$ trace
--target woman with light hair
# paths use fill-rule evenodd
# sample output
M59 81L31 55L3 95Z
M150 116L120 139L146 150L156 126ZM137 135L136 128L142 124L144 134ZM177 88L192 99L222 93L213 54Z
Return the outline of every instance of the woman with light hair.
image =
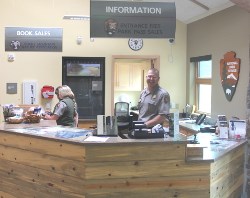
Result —
M77 127L78 125L78 120L77 105L76 103L74 94L69 86L65 85L61 86L58 86L55 91L55 95L56 94L59 101L55 106L52 114L50 115L46 114L44 118L47 120L56 120L57 124L60 125L66 126Z

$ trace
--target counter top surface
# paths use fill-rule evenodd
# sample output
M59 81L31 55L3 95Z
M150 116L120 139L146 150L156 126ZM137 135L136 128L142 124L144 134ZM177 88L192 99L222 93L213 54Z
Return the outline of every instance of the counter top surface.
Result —
M155 142L160 143L179 143L186 144L187 139L184 135L179 134L174 137L165 136L165 138L143 139L123 139L119 137L95 136L93 136L94 129L86 129L57 126L55 123L48 120L41 120L41 123L31 124L14 124L2 123L0 126L0 130L7 132L9 132L26 135L33 135L45 138L51 138L60 140L65 141L69 141L75 143L98 144L117 143L115 144L122 143L146 143L144 142L153 143Z
M244 139L239 140L235 140L221 139L213 133L198 133L197 138L198 144L189 144L191 139L192 141L194 136L185 136L181 134L175 134L175 137L171 137L167 136L164 138L142 139L123 139L119 137L101 137L93 136L94 129L86 129L74 128L58 126L53 122L49 121L41 120L41 122L36 124L10 124L4 123L0 124L0 128L1 132L10 133L15 133L16 135L20 135L35 136L39 138L47 138L54 139L58 141L63 141L70 142L74 144L96 145L123 144L142 144L146 143L151 144L185 144L189 147L203 147L203 157L191 157L187 158L188 162L210 161L214 161L222 156L226 153L248 142Z
M189 157L188 156L187 161L193 162L194 161L198 162L205 161L214 161L218 159L230 151L240 146L242 146L246 144L248 140L242 139L237 139L239 140L231 139L223 139L219 138L217 134L211 133L199 133L198 135L197 133L197 138L198 144L187 144L187 147L202 147L203 149L203 157ZM192 137L189 137L188 140L192 140Z
M192 162L195 161L213 161L220 158L221 157L228 152L238 147L247 143L247 139L227 139L219 138L219 136L214 133L204 133L200 132L200 128L205 126L203 125L199 125L195 124L195 120L186 120L178 122L181 128L179 133L183 132L181 129L185 129L183 134L187 135L187 140L190 141L194 140L194 136L195 134L197 140L197 144L188 144L187 147L195 147L193 146L202 147L203 149L203 157L188 157L187 160Z

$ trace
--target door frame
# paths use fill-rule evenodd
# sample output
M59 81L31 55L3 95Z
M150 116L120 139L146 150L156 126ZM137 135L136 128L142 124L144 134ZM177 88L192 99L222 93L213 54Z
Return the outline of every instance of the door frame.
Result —
M112 59L111 74L112 81L111 86L111 112L113 116L114 110L113 112L114 106L114 81L115 83L114 75L114 71L116 59L128 59L132 60L134 59L147 60L151 60L151 67L153 67L159 70L160 72L160 56L158 55L112 55Z

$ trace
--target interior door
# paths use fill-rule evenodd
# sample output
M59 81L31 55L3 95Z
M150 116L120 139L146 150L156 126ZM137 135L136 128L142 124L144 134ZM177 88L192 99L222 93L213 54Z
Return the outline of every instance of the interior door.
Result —
M110 108L111 106L111 112L115 111L114 110L114 108L115 96L117 95L116 88L117 79L117 75L115 71L115 66L117 62L121 61L130 63L135 64L141 64L143 69L142 70L140 73L142 82L140 84L142 85L140 90L138 90L138 92L142 91L147 85L146 80L146 76L148 69L154 67L160 70L159 66L160 60L160 56L137 56L117 55L113 55L112 58L112 70L111 70L113 78L113 79L110 81L115 82L111 84L111 103ZM123 79L124 80L128 80L128 76L127 78ZM138 74L133 74L136 75Z

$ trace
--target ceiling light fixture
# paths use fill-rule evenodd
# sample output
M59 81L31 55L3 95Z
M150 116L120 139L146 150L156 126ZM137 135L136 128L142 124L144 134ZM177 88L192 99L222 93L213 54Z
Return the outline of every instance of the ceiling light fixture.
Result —
M82 15L65 15L64 14L63 19L68 20L90 20L90 16Z

